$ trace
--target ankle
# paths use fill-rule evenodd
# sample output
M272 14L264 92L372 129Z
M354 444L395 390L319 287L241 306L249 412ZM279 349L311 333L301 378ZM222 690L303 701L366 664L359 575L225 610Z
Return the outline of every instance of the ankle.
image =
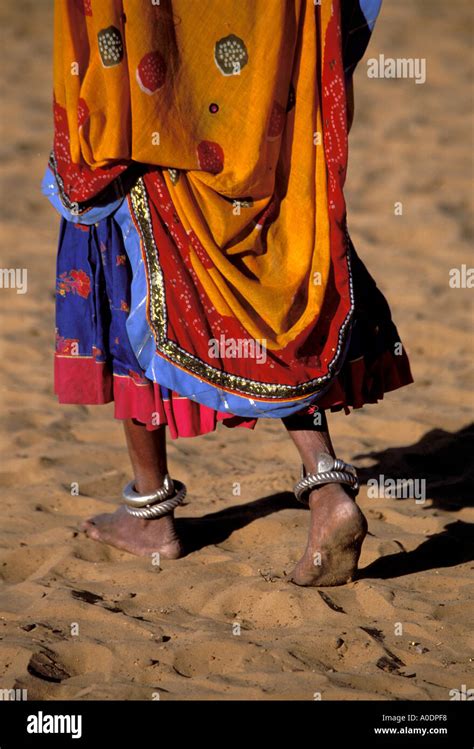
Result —
M346 490L344 484L334 483L327 483L329 484L324 484L312 490L308 499L310 508L312 509L316 508L318 504L325 503L339 503L342 501L348 500L353 501L352 498Z
M335 457L335 452L328 435L322 435L318 434L311 444L305 444L300 451L300 455L304 466L307 473L318 473L318 464L322 455L329 455L334 458Z
M317 473L319 469L318 470L318 465L320 457L324 454L328 454L332 457L336 457L334 451L331 446L325 444L321 444L316 447L309 453L303 456L303 462L305 469L307 473Z
M162 487L166 473L156 472L151 473L138 473L135 478L134 485L137 492L141 494L151 494Z

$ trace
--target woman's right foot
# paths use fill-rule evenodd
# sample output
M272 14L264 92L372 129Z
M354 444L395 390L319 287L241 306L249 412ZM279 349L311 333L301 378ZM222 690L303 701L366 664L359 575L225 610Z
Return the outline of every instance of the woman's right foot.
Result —
M176 531L173 513L155 519L147 520L134 517L126 510L125 506L121 506L113 513L101 514L83 522L80 527L86 534L90 538L126 551L139 556L149 556L155 553L166 559L176 559L182 556L183 552L182 546Z

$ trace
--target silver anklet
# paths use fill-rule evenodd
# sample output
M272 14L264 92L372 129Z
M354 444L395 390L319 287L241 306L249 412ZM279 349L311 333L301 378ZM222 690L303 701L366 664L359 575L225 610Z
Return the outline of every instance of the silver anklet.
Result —
M323 453L319 456L316 473L307 474L304 465L302 465L301 478L294 487L294 492L297 500L304 504L308 504L307 492L319 486L329 483L340 483L349 486L355 498L359 490L356 468L352 465L345 462L326 453Z
M168 474L166 474L162 487L151 494L139 494L134 487L134 481L129 482L123 490L123 497L126 503L126 509L128 513L135 517L143 519L150 519L160 517L170 513L178 506L183 503L187 490L185 484L181 482L172 480Z

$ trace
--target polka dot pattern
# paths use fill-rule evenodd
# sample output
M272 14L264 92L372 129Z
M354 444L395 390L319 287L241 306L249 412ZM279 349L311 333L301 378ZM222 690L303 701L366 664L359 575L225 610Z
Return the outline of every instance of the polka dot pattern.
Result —
M284 129L286 118L286 109L279 104L278 102L274 101L269 124L267 136L268 141L275 140L280 137Z
M179 170L173 168L169 168L168 171L169 176L172 183L175 187L177 185L179 180L180 174Z
M110 26L98 32L98 44L101 60L104 67L112 67L119 64L123 58L123 43L120 31L115 26Z
M163 86L166 80L167 67L164 59L160 52L154 51L145 55L141 60L136 71L136 77L138 84L143 92L149 95L153 94Z
M85 123L89 117L89 110L88 106L86 102L83 98L79 98L78 103L77 113L78 129L80 129Z
M198 146L197 150L199 166L204 171L214 174L220 173L224 167L224 152L220 145L211 141L202 141Z
M92 13L91 0L74 0L74 2L76 6L81 13L86 16L92 16Z
M235 35L232 34L217 41L215 47L215 60L216 64L224 76L238 75L248 62L248 52L245 44L243 40Z

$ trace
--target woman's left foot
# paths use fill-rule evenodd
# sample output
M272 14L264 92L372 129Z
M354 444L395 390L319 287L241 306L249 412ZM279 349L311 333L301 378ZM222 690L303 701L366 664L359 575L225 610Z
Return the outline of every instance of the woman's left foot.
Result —
M355 502L340 484L326 484L311 492L309 502L311 513L308 543L304 554L290 576L290 581L303 586L334 586L344 584L352 580L356 572L362 544L367 532L367 521Z
M162 558L171 559L176 559L182 556L183 550L175 528L173 513L154 519L149 520L133 517L123 505L113 513L101 514L83 522L80 527L90 539L96 540L140 556L149 556L158 552Z

